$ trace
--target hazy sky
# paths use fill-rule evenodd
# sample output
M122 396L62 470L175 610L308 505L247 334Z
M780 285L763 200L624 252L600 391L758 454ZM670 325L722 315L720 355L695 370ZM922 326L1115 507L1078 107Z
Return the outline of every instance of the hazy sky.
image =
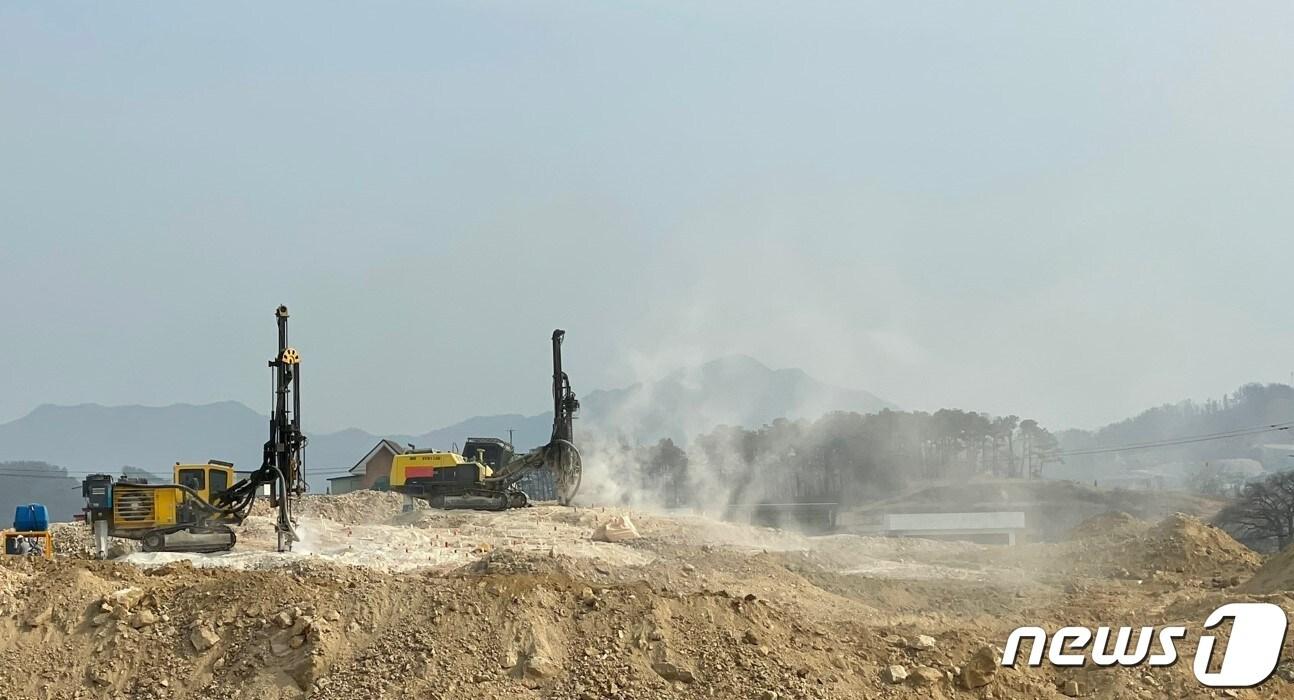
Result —
M473 414L543 410L548 403L548 332L567 328L568 367L577 390L617 386L735 351L878 394L909 408L953 407L1036 416L1053 427L1093 426L1168 400L1216 396L1246 381L1287 381L1294 366L1291 255L1294 185L1294 7L1286 3L753 3L321 3L39 3L0 4L0 367L0 420L16 419L40 403L158 404L236 399L267 411L274 306L287 302L304 363L306 422L320 430L352 425L379 432L426 430Z

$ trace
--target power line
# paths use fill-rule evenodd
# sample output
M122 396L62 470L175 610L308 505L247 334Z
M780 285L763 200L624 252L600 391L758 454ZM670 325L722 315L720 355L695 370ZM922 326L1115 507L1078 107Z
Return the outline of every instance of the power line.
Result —
M110 468L68 468L53 464L42 467L30 466L22 466L22 462L8 462L0 461L0 471L6 472L39 474L58 473L65 473L70 475L115 474L122 471L122 467ZM314 469L307 467L307 471L313 474L325 474L344 473L349 471L354 467L334 467ZM139 473L161 475L163 470L148 469L127 465L128 468ZM244 474L255 470L251 468L243 469L235 467L235 471ZM194 467L207 466L206 464L193 463L180 465ZM169 465L165 468L165 473L169 473L173 467Z
M38 473L6 473L0 472L0 477L13 477L24 478L47 479L57 479L61 480L70 479L75 479L76 477L68 475L60 475L53 473L44 474Z
M1233 438L1266 433L1290 430L1294 426L1294 422L1286 422L1246 428L1241 428L1223 432L1164 439L1160 440L1106 447L1091 448L1062 451L1056 454L1063 457L1068 456L1096 455L1144 449L1151 449Z
M102 474L115 477L120 475L109 471L94 471L79 473L62 473L51 471L19 471L13 472L0 470L0 477L30 478L37 479L68 479L79 480L91 475ZM347 469L339 472L306 472L306 477L348 473ZM357 473L361 477L364 473Z
M79 480L91 475L104 474L115 477L120 475L112 470L103 470L63 473L55 471L6 471L0 468L0 477L30 478L41 479L70 479ZM308 470L304 473L307 478L317 476L330 476L349 473L349 469L337 471L312 471ZM163 477L163 475L150 473L151 476ZM362 477L363 472L355 474Z
M1288 430L1291 426L1283 426L1214 435L1193 437L1101 448L1082 449L1060 452L1060 456L1096 455L1146 449L1152 449L1182 445L1254 435L1272 432Z
M1287 426L1233 432L1213 435L1173 439L1115 447L1103 448L1094 448L1090 450L1076 450L1071 454L1080 454L1084 452L1098 453L1163 447L1240 437L1284 430L1288 430Z

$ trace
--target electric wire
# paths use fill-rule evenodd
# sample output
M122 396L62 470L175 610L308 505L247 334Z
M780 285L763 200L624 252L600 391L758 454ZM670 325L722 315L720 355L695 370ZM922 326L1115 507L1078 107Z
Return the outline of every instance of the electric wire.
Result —
M1246 428L1239 428L1230 431L1172 438L1113 446L1086 448L1059 451L1055 454L1062 457L1106 454L1145 449L1152 449L1234 438L1289 430L1294 427L1294 422L1286 422Z

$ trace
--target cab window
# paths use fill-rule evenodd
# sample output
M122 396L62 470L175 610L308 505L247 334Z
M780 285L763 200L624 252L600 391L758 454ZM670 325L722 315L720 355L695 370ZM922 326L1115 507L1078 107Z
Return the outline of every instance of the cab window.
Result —
M212 494L218 493L226 490L229 486L228 479L228 473L222 470L216 470L214 469L209 471L210 489Z
M187 487L196 491L202 491L205 487L205 481L204 470L200 469L187 469L180 470L178 483L183 486Z

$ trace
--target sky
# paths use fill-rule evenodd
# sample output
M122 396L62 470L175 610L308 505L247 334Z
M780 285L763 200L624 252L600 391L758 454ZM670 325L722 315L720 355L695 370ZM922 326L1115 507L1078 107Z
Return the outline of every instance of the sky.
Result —
M735 352L878 395L909 409L957 408L1036 417L1049 427L1093 427L1168 401L1218 396L1248 381L1289 381L1294 365L1290 223L1294 215L1294 6L1284 3L463 2L73 3L41 1L0 4L0 367L0 421L16 419L42 403L160 404L235 400L268 411L275 306L290 306L308 427L417 433L477 414L542 412L548 404L550 330L567 329L566 365L577 391L622 386Z

